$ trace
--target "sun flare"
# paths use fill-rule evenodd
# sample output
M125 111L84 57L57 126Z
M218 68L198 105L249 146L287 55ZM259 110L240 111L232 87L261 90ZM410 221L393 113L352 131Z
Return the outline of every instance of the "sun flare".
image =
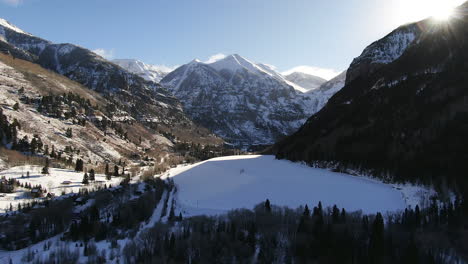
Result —
M456 7L463 3L464 0L398 0L398 9L397 14L395 18L399 23L406 23L418 21L426 18L431 17L437 21L445 21L449 20L454 17Z
M453 16L455 9L455 8L450 6L442 6L435 10L434 10L433 14L433 18L437 19L435 20L444 21L448 20Z

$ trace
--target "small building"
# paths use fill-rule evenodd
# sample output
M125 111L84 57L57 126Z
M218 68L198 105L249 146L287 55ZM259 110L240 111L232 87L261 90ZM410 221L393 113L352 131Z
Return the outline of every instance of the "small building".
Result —
M42 189L40 188L35 188L31 189L31 196L34 198L38 198L42 197L43 193L42 194Z

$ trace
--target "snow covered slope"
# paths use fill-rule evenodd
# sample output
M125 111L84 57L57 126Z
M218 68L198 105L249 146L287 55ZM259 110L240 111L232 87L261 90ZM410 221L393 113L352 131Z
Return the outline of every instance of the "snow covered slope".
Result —
M312 90L307 93L313 101L313 106L316 112L320 111L327 103L329 99L339 91L345 86L346 78L346 71L342 72L342 73L331 80L322 84L318 89Z
M30 34L24 31L7 21L7 20L0 18L0 26L1 26L22 34L26 34L30 35ZM2 34L0 34L0 35L4 35Z
M422 33L421 26L423 24L414 23L412 24L405 25L398 28L383 38L373 43L366 48L359 57L355 58L351 64L347 72L347 78L346 83L350 82L359 76L366 76L372 73L384 65L388 64L396 60L403 55L403 54Z
M12 54L17 58L21 58L40 65L45 68L56 72L68 78L81 84L89 89L97 92L117 105L130 119L135 120L141 125L153 129L157 126L159 131L163 131L167 137L176 138L182 141L196 141L200 139L206 142L217 144L222 141L206 129L195 125L183 111L181 103L166 89L154 82L148 81L126 70L85 48L71 44L56 44L44 39L28 34L7 22L1 22L0 28L0 52ZM26 54L19 57L21 51ZM207 144L202 142L198 143Z
M345 208L349 211L360 210L367 213L374 213L378 211L390 211L403 210L408 206L415 206L419 201L417 197L418 188L413 188L411 193L401 191L390 185L366 178L337 173L322 169L316 169L303 165L286 161L275 160L274 156L232 156L214 159L184 167L180 167L170 170L164 177L170 176L177 185L177 198L179 209L185 215L214 214L237 208L252 208L257 204L268 199L274 204L294 208L305 205L316 205L320 200L325 207L335 205Z
M31 140L35 135L39 135L43 144L50 148L55 147L56 152L64 152L67 146L71 146L80 153L72 158L81 158L87 161L103 162L107 160L116 161L131 154L146 155L142 148L156 148L164 152L172 146L171 142L156 131L148 130L133 120L130 126L118 120L132 120L131 116L119 108L113 113L102 109L109 103L106 98L65 77L45 69L35 64L8 56L0 53L0 107L10 122L16 119L21 127L18 132L18 140L26 136ZM85 111L75 100L72 104L77 114L77 118L67 118L63 116L58 117L50 112L40 108L40 103L44 96L57 95L56 99L65 94L70 93L76 95L90 102L96 108L89 108ZM103 128L100 121L115 122L128 132L129 139L122 138L113 127ZM69 106L64 103L60 108L62 113L68 112ZM72 129L74 137L66 137L66 131ZM86 120L86 126L79 125L76 120ZM18 110L13 108L18 102ZM138 142L141 135L141 144ZM136 135L132 141L132 135Z
M321 85L327 82L328 81L320 77L301 72L294 72L285 76L285 79L295 84L296 84L305 89L305 91L310 91L318 89Z
M46 189L48 193L51 193L58 197L63 194L75 193L79 192L82 188L91 190L96 188L99 186L103 187L105 183L107 186L117 186L122 180L122 178L114 177L110 180L106 180L105 175L97 174L95 176L96 181L86 185L82 184L83 177L84 173L63 169L49 169L50 174L47 175L41 174L42 166L28 166L30 165L14 167L0 172L0 177L4 177L7 179L15 179L24 184L29 184L33 186L39 185ZM15 208L20 204L29 202L33 200L29 195L31 191L25 188L17 188L14 193L4 194L4 196L0 196L0 212L4 212L4 210L9 208L10 204ZM26 177L28 171L31 176ZM61 184L65 182L70 182L66 184Z
M126 70L133 73L138 75L146 80L158 83L163 78L172 70L166 67L147 64L138 60L130 59L116 59L111 61L120 66Z
M226 140L237 145L246 145L269 144L286 135L293 133L315 110L311 105L312 101L309 96L295 90L293 86L280 74L267 65L254 63L236 54L209 64L195 60L180 67L166 76L161 82L163 86L167 87L183 104L186 111L194 120L207 127Z

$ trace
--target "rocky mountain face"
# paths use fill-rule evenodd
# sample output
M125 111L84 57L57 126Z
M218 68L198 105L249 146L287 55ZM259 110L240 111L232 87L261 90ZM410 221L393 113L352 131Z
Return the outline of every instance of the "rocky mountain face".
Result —
M164 67L153 65L147 64L138 60L130 59L116 59L111 61L120 66L126 70L132 73L136 74L141 77L148 81L159 83L171 70L171 69Z
M298 72L294 72L285 76L285 79L291 82L296 84L305 89L305 91L311 91L317 89L323 84L327 82L327 80L323 79L323 78L312 75L306 73Z
M346 70L331 80L324 83L317 89L309 91L306 93L312 100L312 106L315 113L319 111L326 105L330 98L343 88L345 86L346 78Z
M72 44L56 44L27 33L4 20L0 20L0 41L2 49L10 54L23 54L22 58L38 64L47 69L54 71L99 93L119 105L119 110L128 114L131 118L148 126L163 131L172 137L185 141L190 141L198 139L204 139L218 141L210 132L195 125L185 114L179 101L166 89L154 82L146 80L101 57L89 50Z
M450 183L462 191L467 191L468 182L463 172L468 170L466 150L468 146L468 89L467 65L468 55L468 17L466 12L468 3L458 9L455 18L445 22L435 21L430 19L402 27L383 39L378 41L367 48L361 57L357 58L350 67L346 86L332 98L322 110L310 118L298 132L276 144L274 151L278 158L311 163L315 161L338 161L346 167L373 169L373 175L385 177L393 175L394 179L414 180L429 183Z
M413 44L422 34L422 30L421 26L424 22L420 24L417 23L405 25L398 28L383 38L373 43L365 49L361 55L353 60L347 72L347 84L358 77L367 77L381 67L394 61L404 54L407 48Z
M209 128L229 142L238 145L255 145L270 144L281 138L294 132L314 111L310 97L295 90L283 76L264 64L254 63L238 55L230 55L223 59L210 64L206 64L196 60L180 67L162 79L161 84L166 87L182 102L187 113L197 122Z

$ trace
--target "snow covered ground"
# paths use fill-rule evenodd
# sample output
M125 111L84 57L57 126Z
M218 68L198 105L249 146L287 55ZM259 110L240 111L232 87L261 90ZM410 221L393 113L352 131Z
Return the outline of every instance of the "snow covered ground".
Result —
M315 206L320 200L324 207L336 205L350 211L361 210L365 213L371 213L403 210L410 206L414 207L428 191L421 187L407 185L401 186L388 185L373 179L332 172L328 170L312 168L308 166L283 160L277 160L272 156L236 156L217 158L187 166L180 166L165 173L162 178L171 177L176 184L178 190L177 194L178 208L185 216L190 216L202 214L216 214L239 208L252 208L257 204L269 199L273 204L293 208L305 205Z
M42 166L33 166L25 165L11 168L0 172L0 178L4 177L7 179L13 178L24 184L27 183L33 186L40 185L49 192L59 196L64 192L66 194L79 192L80 189L84 188L91 189L96 188L100 185L115 186L119 184L122 178L114 177L109 181L105 180L105 175L97 174L95 177L96 181L87 185L83 185L82 183L84 172L76 172L71 170L50 168L49 170L50 174L46 175L41 174ZM4 212L11 204L16 209L18 204L31 201L29 189L21 188L17 188L15 192L10 194L3 194L3 197L0 196L0 212ZM29 178L26 177L28 170L30 174ZM67 184L61 184L66 181L70 182ZM21 178L23 174L25 177Z

